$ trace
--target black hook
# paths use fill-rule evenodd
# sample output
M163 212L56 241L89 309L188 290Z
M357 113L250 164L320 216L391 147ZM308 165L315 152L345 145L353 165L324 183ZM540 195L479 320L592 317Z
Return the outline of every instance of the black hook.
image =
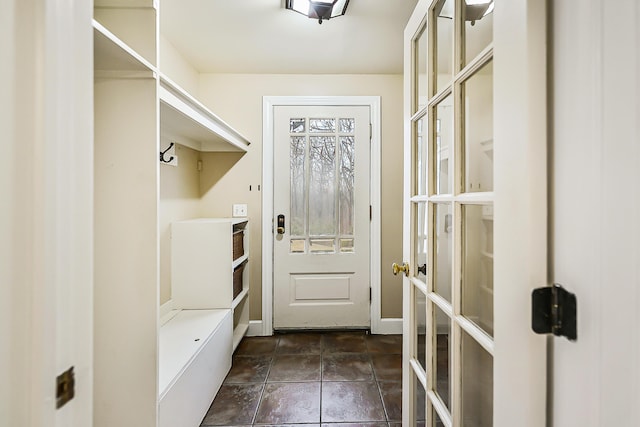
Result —
M168 160L164 158L164 156L174 145L174 144L172 141L169 146L166 150L160 152L159 158L160 156L160 161L164 163L170 163L174 158L174 156L171 156Z

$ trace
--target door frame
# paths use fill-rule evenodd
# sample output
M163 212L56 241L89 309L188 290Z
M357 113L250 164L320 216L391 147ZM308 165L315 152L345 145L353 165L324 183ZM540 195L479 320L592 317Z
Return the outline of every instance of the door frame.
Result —
M381 288L381 273L380 266L381 248L380 193L381 159L380 155L381 117L381 101L379 96L263 96L263 145L262 166L263 170L262 183L262 326L258 330L254 329L253 333L268 336L273 334L273 249L274 237L273 230L274 186L273 153L274 144L273 109L277 106L368 106L370 110L371 133L370 172L370 201L372 212L372 218L370 222L370 284L371 288L370 325L372 333L382 333L380 292Z

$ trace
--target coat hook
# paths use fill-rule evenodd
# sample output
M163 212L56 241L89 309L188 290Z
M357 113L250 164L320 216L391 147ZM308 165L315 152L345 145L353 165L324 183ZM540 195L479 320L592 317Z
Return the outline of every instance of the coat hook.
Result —
M174 145L174 144L172 141L169 146L166 150L160 152L159 158L160 156L160 161L164 163L170 163L174 158L174 156L172 156L168 159L165 159L164 156Z

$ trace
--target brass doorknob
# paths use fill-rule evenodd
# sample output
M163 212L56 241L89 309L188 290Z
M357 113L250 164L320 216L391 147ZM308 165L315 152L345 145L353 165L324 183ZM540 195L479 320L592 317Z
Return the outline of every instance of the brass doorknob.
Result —
M410 267L408 263L404 262L401 266L396 263L392 263L393 274L396 275L401 272L404 272L405 276L409 277L409 271Z

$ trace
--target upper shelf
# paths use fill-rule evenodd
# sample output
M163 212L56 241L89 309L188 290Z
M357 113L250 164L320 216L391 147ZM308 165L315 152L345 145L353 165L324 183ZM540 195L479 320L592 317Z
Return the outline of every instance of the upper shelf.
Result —
M140 8L147 7L157 9L157 0L94 0L94 7L106 7L129 8Z
M160 100L160 120L162 134L178 143L202 152L211 151L246 152L250 142L243 136L185 91L165 76L161 75L159 92Z
M250 142L242 135L212 112L205 106L184 90L165 76L161 75L159 91L160 105L160 119L162 134L178 143L192 148L199 151L246 152ZM94 19L93 23L94 31L94 69L96 77L150 77L156 74L156 68L127 44Z
M153 71L154 67L146 60L126 44L97 21L93 19L94 37L94 69L99 72L135 73L142 72L148 73Z

